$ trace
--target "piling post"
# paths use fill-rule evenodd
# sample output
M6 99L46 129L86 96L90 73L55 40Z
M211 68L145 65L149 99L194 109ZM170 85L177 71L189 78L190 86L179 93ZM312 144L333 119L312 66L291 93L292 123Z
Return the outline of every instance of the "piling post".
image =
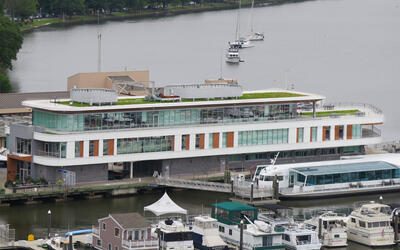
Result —
M399 210L397 207L394 211L393 220L394 235L394 239L395 243L399 243Z
M243 219L241 219L240 224L240 241L239 250L243 250L243 223L244 225Z
M251 183L250 198L250 202L253 203L254 188L254 187L253 183Z
M235 193L234 192L234 182L235 181L231 180L231 194Z
M69 236L69 244L68 248L69 250L73 250L73 244L72 237L72 233L70 233Z

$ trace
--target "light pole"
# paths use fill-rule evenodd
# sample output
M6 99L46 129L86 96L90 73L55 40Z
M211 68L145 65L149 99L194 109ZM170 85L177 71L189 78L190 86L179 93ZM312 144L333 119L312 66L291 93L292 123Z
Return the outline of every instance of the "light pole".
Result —
M50 235L51 221L51 211L49 208L48 213L48 227L47 236L50 240Z

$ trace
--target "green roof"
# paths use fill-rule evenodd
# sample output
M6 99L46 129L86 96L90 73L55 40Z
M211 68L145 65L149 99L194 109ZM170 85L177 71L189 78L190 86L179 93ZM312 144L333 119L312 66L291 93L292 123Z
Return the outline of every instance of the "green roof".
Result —
M212 206L217 208L229 211L248 211L253 210L257 211L257 208L244 204L236 202L224 202L220 203L212 204Z

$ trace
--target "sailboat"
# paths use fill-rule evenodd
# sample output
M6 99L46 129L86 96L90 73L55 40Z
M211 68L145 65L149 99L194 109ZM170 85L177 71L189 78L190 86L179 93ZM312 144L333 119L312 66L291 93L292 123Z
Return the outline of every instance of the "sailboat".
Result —
M251 10L250 15L250 34L249 34L247 39L250 41L260 41L264 40L264 34L259 32L254 32L253 25L254 27L254 17L253 19L254 13L254 9L253 11L254 5L254 0L252 0Z
M238 10L236 28L235 41L231 42L228 42L230 48L238 49L245 48L253 47L254 46L249 40L240 37L240 14L241 4L241 0L239 0L239 6Z

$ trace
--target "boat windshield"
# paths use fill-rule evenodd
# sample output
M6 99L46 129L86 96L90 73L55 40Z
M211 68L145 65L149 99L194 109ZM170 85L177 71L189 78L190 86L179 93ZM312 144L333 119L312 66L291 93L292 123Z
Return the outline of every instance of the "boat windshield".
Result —
M296 241L297 245L303 245L310 244L311 242L311 235L300 235L296 236Z

